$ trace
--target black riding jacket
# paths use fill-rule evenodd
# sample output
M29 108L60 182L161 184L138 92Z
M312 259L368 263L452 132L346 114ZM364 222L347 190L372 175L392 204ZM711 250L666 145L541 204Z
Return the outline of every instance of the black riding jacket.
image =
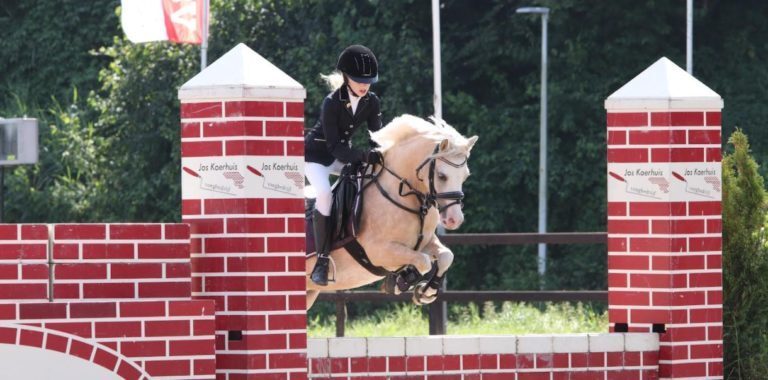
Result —
M338 160L343 163L355 163L367 160L367 151L356 149L351 146L351 135L366 121L369 131L378 131L382 127L380 105L380 99L371 91L361 98L353 116L347 85L343 86L329 95L323 100L320 117L318 121L305 137L305 161L317 163L327 166ZM371 147L376 145L371 141Z

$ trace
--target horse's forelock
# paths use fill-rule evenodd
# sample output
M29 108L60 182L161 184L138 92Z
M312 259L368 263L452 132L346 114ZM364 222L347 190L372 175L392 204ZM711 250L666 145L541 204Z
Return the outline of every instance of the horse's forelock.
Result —
M417 135L424 137L437 143L448 140L449 144L448 148L439 153L435 156L446 156L458 154L463 154L468 155L469 151L469 140L463 136L451 126L441 119L430 117L430 121L408 114L397 117L384 127L378 131L371 133L371 138L385 151L400 142Z

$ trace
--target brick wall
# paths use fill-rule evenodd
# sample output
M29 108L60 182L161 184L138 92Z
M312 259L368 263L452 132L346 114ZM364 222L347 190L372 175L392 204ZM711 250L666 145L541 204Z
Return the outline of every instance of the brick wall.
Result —
M182 219L192 226L193 293L196 298L216 300L217 372L219 379L306 379L306 331L304 259L304 198L270 191L264 185L272 178L264 171L264 178L257 178L245 168L257 166L252 159L262 160L256 170L262 172L263 163L288 157L303 161L303 102L289 101L271 101L226 100L215 102L182 103L182 165L198 168L208 162L233 163L228 170L237 172L245 178L243 194L230 196L201 191L189 196L189 191L184 192ZM303 187L303 170L300 175ZM248 179L258 180L249 184Z
M60 224L56 225L0 225L0 329L1 343L23 345L67 353L108 369L127 379L158 378L213 379L215 371L214 342L214 303L206 300L191 300L191 285L189 247L189 226L180 224Z
M536 379L656 379L658 372L658 335L647 334L592 334L470 337L450 336L391 338L335 338L309 339L308 355L310 359L310 379L344 378L357 379L481 379L485 380Z

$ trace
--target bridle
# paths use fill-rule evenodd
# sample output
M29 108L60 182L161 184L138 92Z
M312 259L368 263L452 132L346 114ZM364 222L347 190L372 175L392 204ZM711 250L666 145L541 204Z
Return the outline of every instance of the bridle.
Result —
M418 238L414 250L417 250L423 240L423 229L425 218L428 213L430 208L435 207L441 214L450 207L457 205L463 207L464 192L458 191L437 193L434 183L436 161L440 160L455 168L465 166L469 157L465 157L463 161L459 163L455 163L450 161L444 157L434 157L439 151L440 144L437 144L432 155L424 160L416 169L416 178L423 182L419 172L429 163L428 184L429 191L425 193L418 190L409 183L408 180L400 176L386 166L382 161L381 165L382 169L371 177L371 182L365 185L366 187L372 183L376 185L381 194L392 203L401 209L418 216L420 223ZM398 196L402 197L413 196L417 198L420 206L416 209L409 208L396 200L383 188L379 181L379 176L385 171L399 180ZM446 199L454 201L444 206L439 205L438 201Z

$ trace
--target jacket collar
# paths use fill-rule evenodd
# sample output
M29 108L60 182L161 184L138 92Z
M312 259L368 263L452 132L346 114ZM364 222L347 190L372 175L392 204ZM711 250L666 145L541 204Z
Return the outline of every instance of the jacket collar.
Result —
M355 113L353 115L350 99L349 91L346 84L341 86L337 91L339 99L343 106L353 118L357 114L358 114L364 109L367 104L370 97L370 91L360 98L360 102L359 102Z

